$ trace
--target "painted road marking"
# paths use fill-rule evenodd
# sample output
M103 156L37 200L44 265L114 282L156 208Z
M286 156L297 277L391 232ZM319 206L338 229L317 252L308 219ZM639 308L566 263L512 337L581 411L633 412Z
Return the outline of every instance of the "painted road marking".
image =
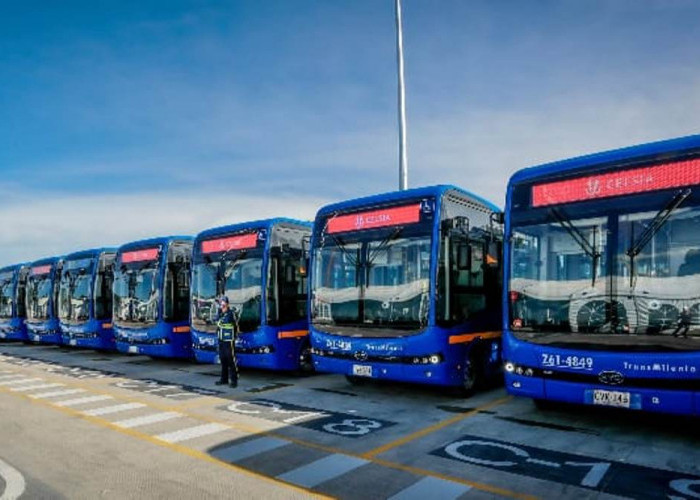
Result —
M91 396L61 401L56 403L57 406L71 406L100 401L106 400L113 399L113 396L107 395L97 395L95 396Z
M231 428L223 424L213 423L196 426L184 429L155 436L158 439L171 443L175 443L214 434Z
M24 377L26 375L18 374L10 374L8 375L4 375L0 376L0 380L8 380L20 377Z
M14 387L10 389L13 392L23 392L41 389L53 388L57 387L64 386L64 384L58 383L42 383L44 384L29 385L31 386Z
M120 421L114 422L114 425L124 428L131 428L150 424L162 422L183 416L182 414L177 412L162 412L160 413L150 414L145 416L132 418Z
M312 488L322 483L342 475L370 462L369 461L351 456L339 454L334 454L280 475L276 478L307 488Z
M389 500L422 500L430 498L438 498L442 500L448 500L455 499L472 489L470 486L432 477L426 477L392 496Z
M25 378L21 379L17 379L8 381L4 381L0 382L0 386L8 386L24 384L24 383L40 381L42 379L38 378Z
M26 486L25 480L22 474L4 461L0 459L0 474L5 484L4 492L0 496L0 500L16 500L24 493Z
M216 449L212 451L212 455L221 460L233 463L283 446L291 444L290 442L282 439L267 437L263 437L249 441Z
M67 390L55 391L47 392L36 394L29 395L30 398L38 399L56 397L81 393L86 392L86 389L69 389Z
M124 404L120 404L83 411L82 413L89 416L98 416L107 415L111 414L145 407L146 405L142 403L128 403Z

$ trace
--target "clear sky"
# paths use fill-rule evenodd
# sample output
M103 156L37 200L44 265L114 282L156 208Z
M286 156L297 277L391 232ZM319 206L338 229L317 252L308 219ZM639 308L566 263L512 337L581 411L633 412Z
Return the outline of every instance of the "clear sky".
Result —
M312 218L320 204L395 189L398 183L394 0L167 0L27 1L0 4L0 265L97 246L118 245L137 238L175 233L194 234L211 226L274 215ZM409 186L454 182L502 205L507 177L519 168L605 149L696 133L700 122L699 2L694 0L403 0L408 116Z

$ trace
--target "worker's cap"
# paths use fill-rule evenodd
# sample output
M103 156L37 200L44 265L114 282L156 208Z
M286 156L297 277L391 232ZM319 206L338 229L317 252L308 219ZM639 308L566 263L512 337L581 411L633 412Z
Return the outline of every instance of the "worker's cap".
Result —
M222 296L220 299L220 304L229 304L229 298L226 296Z

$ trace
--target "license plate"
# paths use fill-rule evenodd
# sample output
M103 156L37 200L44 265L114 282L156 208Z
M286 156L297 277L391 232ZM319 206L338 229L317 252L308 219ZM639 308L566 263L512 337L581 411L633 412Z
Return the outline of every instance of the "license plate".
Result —
M129 346L128 349L128 353L138 353L139 351L139 350L138 346Z
M357 376L370 377L372 376L372 367L367 365L353 365L353 375Z
M608 406L626 408L630 408L631 400L631 393L618 391L598 390L594 390L593 393L592 404L597 405Z
M77 344L77 343L76 339L70 339L69 341L69 345L74 346L78 345Z
M41 340L41 336L39 335L34 335L33 338L34 341L39 341Z

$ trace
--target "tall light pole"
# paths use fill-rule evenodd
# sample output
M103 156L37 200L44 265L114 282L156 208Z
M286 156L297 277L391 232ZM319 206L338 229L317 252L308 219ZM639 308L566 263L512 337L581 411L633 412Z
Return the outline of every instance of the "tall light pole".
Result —
M406 116L405 93L404 71L403 48L401 0L395 0L396 31L398 78L398 110L399 132L399 190L406 190L408 186L408 167L406 137Z

